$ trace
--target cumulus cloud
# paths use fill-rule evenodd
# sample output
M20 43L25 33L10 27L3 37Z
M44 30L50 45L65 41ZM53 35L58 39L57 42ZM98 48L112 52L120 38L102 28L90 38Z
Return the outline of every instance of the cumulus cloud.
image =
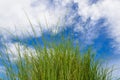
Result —
M49 29L56 26L59 22L60 25L63 21L63 19L66 13L66 8L63 8L65 7L61 5L61 6L58 5L57 7L55 4L55 7L50 5L50 4L49 0L43 1L45 0L0 0L1 4L0 2L0 26L1 30L6 30L4 31L8 30L13 34L18 34L16 35L21 36L23 32L25 33L26 31L31 32L32 32L32 30L30 26L29 22L26 17L25 12L27 12L27 15L30 19L33 25L35 30L37 31L35 32L39 32L38 35L38 36L40 35L38 22L40 22L40 25L41 23L43 29ZM4 32L3 34L5 34ZM27 33L26 34L27 36Z
M24 9L31 21L37 34L37 36L40 36L41 34L39 26L37 22L41 22L40 23L42 26L43 30L51 29L54 31L52 32L57 32L56 28L54 28L58 25L61 26L61 24L67 23L65 24L69 25L75 22L73 19L75 18L78 12L80 17L81 16L87 19L88 15L92 15L91 14L93 10L91 12L88 8L91 6L88 6L88 0L81 0L83 1L75 0L60 0L62 1L56 0L51 1L49 0L8 0L1 0L0 2L1 7L0 8L0 21L1 35L2 33L4 37L7 38L11 36L12 35L7 32L11 32L13 34L17 34L19 36L23 36L22 32L23 34L24 32L24 36L28 36L28 35L27 31L31 33L32 31L32 30L24 12ZM79 9L78 11L74 11L74 9L71 9L72 3L78 3ZM70 15L71 16L67 17L67 21L65 21L66 15ZM79 27L80 24L79 23L77 27ZM4 32L2 31L5 30ZM97 14L97 11L96 12ZM6 32L8 33L5 33Z
M32 23L37 34L37 36L39 36L41 35L41 31L38 23L39 21L42 26L42 29L45 30L51 29L54 32L58 32L55 27L59 24L60 27L64 25L63 23L65 23L68 25L74 24L75 28L82 32L87 33L85 32L84 32L86 28L82 25L80 21L74 21L75 17L80 16L82 20L81 19L82 23L86 23L89 18L91 19L91 23L89 25L92 27L88 29L89 33L92 33L96 35L89 36L88 34L89 39L91 40L95 39L98 35L95 30L96 30L93 26L98 20L102 18L106 18L106 24L110 26L107 26L108 31L107 32L109 36L109 37L113 38L115 42L111 43L115 49L117 46L119 51L120 50L119 46L120 42L120 19L120 10L119 12L120 7L120 5L119 7L120 1L118 0L96 0L91 2L96 2L93 4L92 5L90 0L60 0L62 1L56 0L0 0L0 25L1 31L0 29L1 35L2 35L6 38L10 37L12 35L7 32L11 32L12 34L16 34L19 36L23 36L22 32L23 34L24 32L24 36L28 36L28 32L30 33L32 32L32 28L31 28L28 20L25 13L26 12ZM77 10L73 9L72 8L72 7L74 3L77 5Z
M89 18L91 18L92 21L96 23L98 19L99 20L101 18L106 18L107 21L106 22L107 26L108 24L107 29L108 29L107 32L110 38L114 39L115 42L110 43L114 46L113 47L118 49L119 50L120 50L119 45L120 47L120 14L119 16L120 12L120 8L119 4L120 6L120 1L118 0L113 0L115 1L111 0L99 0L97 3L93 4L90 5L89 2L89 0L82 0L84 1L78 0L74 0L74 2L78 3L79 10L78 11L79 15L81 16L83 21L85 21Z
M10 43L6 44L6 49L4 50L4 54L8 53L6 54L9 55L11 61L13 61L17 60L20 56L23 57L24 57L24 55L32 56L31 55L31 54L35 55L36 53L35 49L30 47L26 47L26 46L19 43ZM29 54L28 55L28 53L29 53Z

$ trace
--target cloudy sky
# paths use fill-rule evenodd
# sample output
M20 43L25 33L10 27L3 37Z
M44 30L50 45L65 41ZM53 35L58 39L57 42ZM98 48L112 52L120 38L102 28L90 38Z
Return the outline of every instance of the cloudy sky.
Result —
M43 35L43 33L47 35L49 30L51 30L53 34L57 34L55 35L61 34L62 29L65 29L64 33L66 33L70 31L72 31L71 36L74 36L75 40L77 40L81 43L83 43L81 45L85 47L92 46L95 51L101 56L102 55L101 59L102 58L107 58L105 59L110 61L110 65L115 64L116 67L119 67L120 59L120 5L120 0L0 0L0 50L4 50L4 48L2 44L7 44L7 49L13 50L15 53L15 49L14 45L16 45L19 43L12 34L18 36L20 40L30 47L31 47L31 41L34 40L33 31L29 22L29 18L36 32L36 37L39 38ZM4 67L0 64L1 65L0 70L0 72L4 72L3 69ZM24 44L19 46L24 47ZM120 73L116 72L118 76ZM28 34L29 32L31 36ZM24 41L28 41L27 43ZM41 26L41 27L38 26L42 25Z

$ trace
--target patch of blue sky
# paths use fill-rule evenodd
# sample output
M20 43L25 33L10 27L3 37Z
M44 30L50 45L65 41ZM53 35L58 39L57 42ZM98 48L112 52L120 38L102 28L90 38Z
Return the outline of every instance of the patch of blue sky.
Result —
M74 3L76 2L72 3L72 7L70 7L74 10L78 10L78 3Z
M80 16L76 14L74 18L73 16L73 23L70 25L64 27L64 30L60 31L58 34L54 34L54 36L51 36L51 32L48 32L46 31L42 34L47 41L50 42L54 39L52 38L57 39L53 41L58 41L59 43L58 39L59 40L61 36L59 35L64 35L66 37L70 36L72 38L76 41L78 41L81 46L88 47L92 45L97 51L100 54L105 53L107 54L103 54L105 55L108 54L106 55L111 55L111 47L110 42L112 42L112 39L108 38L106 31L107 31L105 26L104 25L104 24L106 20L103 18L102 18L97 21L96 21L94 25L91 25L92 20L89 17L86 22L82 21L81 16ZM33 43L36 45L38 44L35 42L37 38L39 44L43 45L42 38L43 37L36 37L38 38L33 37L29 37L29 38L20 39L21 42L26 45L30 47L31 45L32 47ZM78 24L82 26L84 30L84 32L77 30L79 31L74 31L75 28L79 26L76 26L76 24ZM75 11L76 11L78 6L76 5L78 4L74 4L71 6L74 10ZM12 41L12 43L18 42L20 41L13 38ZM67 15L66 18L66 20L71 16L73 15L71 14L72 15Z
M95 4L99 1L101 0L89 0L89 4Z
M104 28L101 28L99 32L99 36L94 40L94 44L92 45L95 50L97 51L98 55L96 55L102 58L102 59L106 59L109 58L109 57L114 55L112 51L114 50L112 47L111 42L114 40L111 38L109 38L107 33L106 32L106 27L102 27Z
M85 23L81 25L85 28L86 28L86 30L85 33L79 32L74 31L75 25L76 24L69 25L71 26L66 26L64 30L60 31L59 33L52 36L51 37L51 33L46 31L46 32L43 33L43 35L46 41L51 42L52 42L53 38L55 40L53 41L59 42L61 36L63 35L66 37L64 38L69 37L72 39L74 39L74 41L78 41L80 46L83 47L83 46L87 48L91 46L95 49L98 54L99 52L99 55L103 56L101 57L111 56L112 54L111 50L112 48L110 44L112 41L112 39L108 37L107 33L105 32L107 31L105 26L103 26L103 25L105 21L105 19L101 19L97 21L97 22L94 26L90 26L89 23L90 25L90 19L87 19L89 20ZM32 43L37 44L35 41L36 41L36 38L35 37L31 37L29 38L21 39L20 41L30 47L31 46L34 44ZM92 38L90 39L88 38L90 34L96 34L98 36L96 37L92 39ZM39 43L39 44L43 45L42 38L43 37L38 37L37 39ZM18 42L20 42L14 39L13 40L12 39L13 43ZM87 26L89 25L90 28L87 28L85 27ZM77 20L81 17L77 17L79 18L75 20ZM90 37L95 36L93 35ZM91 42L92 40L92 44ZM92 27L94 28L91 28Z
M4 73L2 72L0 72L0 78L6 80L8 79L5 79L6 77Z

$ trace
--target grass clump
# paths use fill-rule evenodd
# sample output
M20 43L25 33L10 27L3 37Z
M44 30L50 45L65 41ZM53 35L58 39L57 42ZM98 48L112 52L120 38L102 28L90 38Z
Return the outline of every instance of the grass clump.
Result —
M83 54L84 53L80 53L79 47L74 45L73 45L72 41L68 40L64 40L56 44L53 42L47 45L46 43L44 46L35 46L34 49L35 49L34 51L28 50L27 46L24 50L25 55L20 55L22 54L19 48L19 46L17 47L16 48L18 52L19 57L18 55L17 61L16 59L13 63L13 61L11 61L9 55L6 59L8 60L3 60L6 70L6 79L9 80L111 80L111 73L109 69L107 68L103 68L100 61L96 59L95 58L95 53L94 55L90 49L89 49Z

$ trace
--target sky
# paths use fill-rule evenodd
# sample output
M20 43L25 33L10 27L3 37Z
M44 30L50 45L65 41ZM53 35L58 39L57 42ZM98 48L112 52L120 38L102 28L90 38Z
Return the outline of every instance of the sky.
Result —
M96 51L100 57L105 59L109 61L109 65L113 65L113 63L116 68L120 67L119 62L120 64L120 5L120 0L0 0L0 50L4 50L3 44L5 44L9 47L7 47L8 52L10 50L16 52L15 48L14 44L15 45L19 44L19 41L15 39L15 38L12 34L16 36L32 50L31 45L32 47L31 41L35 40L34 34L30 23L31 21L33 28L34 28L36 33L36 37L41 40L41 36L45 35L48 40L50 40L49 37L49 31L57 36L62 33L63 29L65 34L72 32L70 35L71 37L73 36L75 41L77 40L83 48L86 47L92 46L95 52ZM119 71L115 71L115 76L120 76L120 75ZM1 64L0 68L0 72L4 72L3 68L4 68ZM17 53L15 53L15 57L10 57L13 61L17 55ZM23 49L24 45L21 44L21 50ZM31 36L29 34L30 32Z

